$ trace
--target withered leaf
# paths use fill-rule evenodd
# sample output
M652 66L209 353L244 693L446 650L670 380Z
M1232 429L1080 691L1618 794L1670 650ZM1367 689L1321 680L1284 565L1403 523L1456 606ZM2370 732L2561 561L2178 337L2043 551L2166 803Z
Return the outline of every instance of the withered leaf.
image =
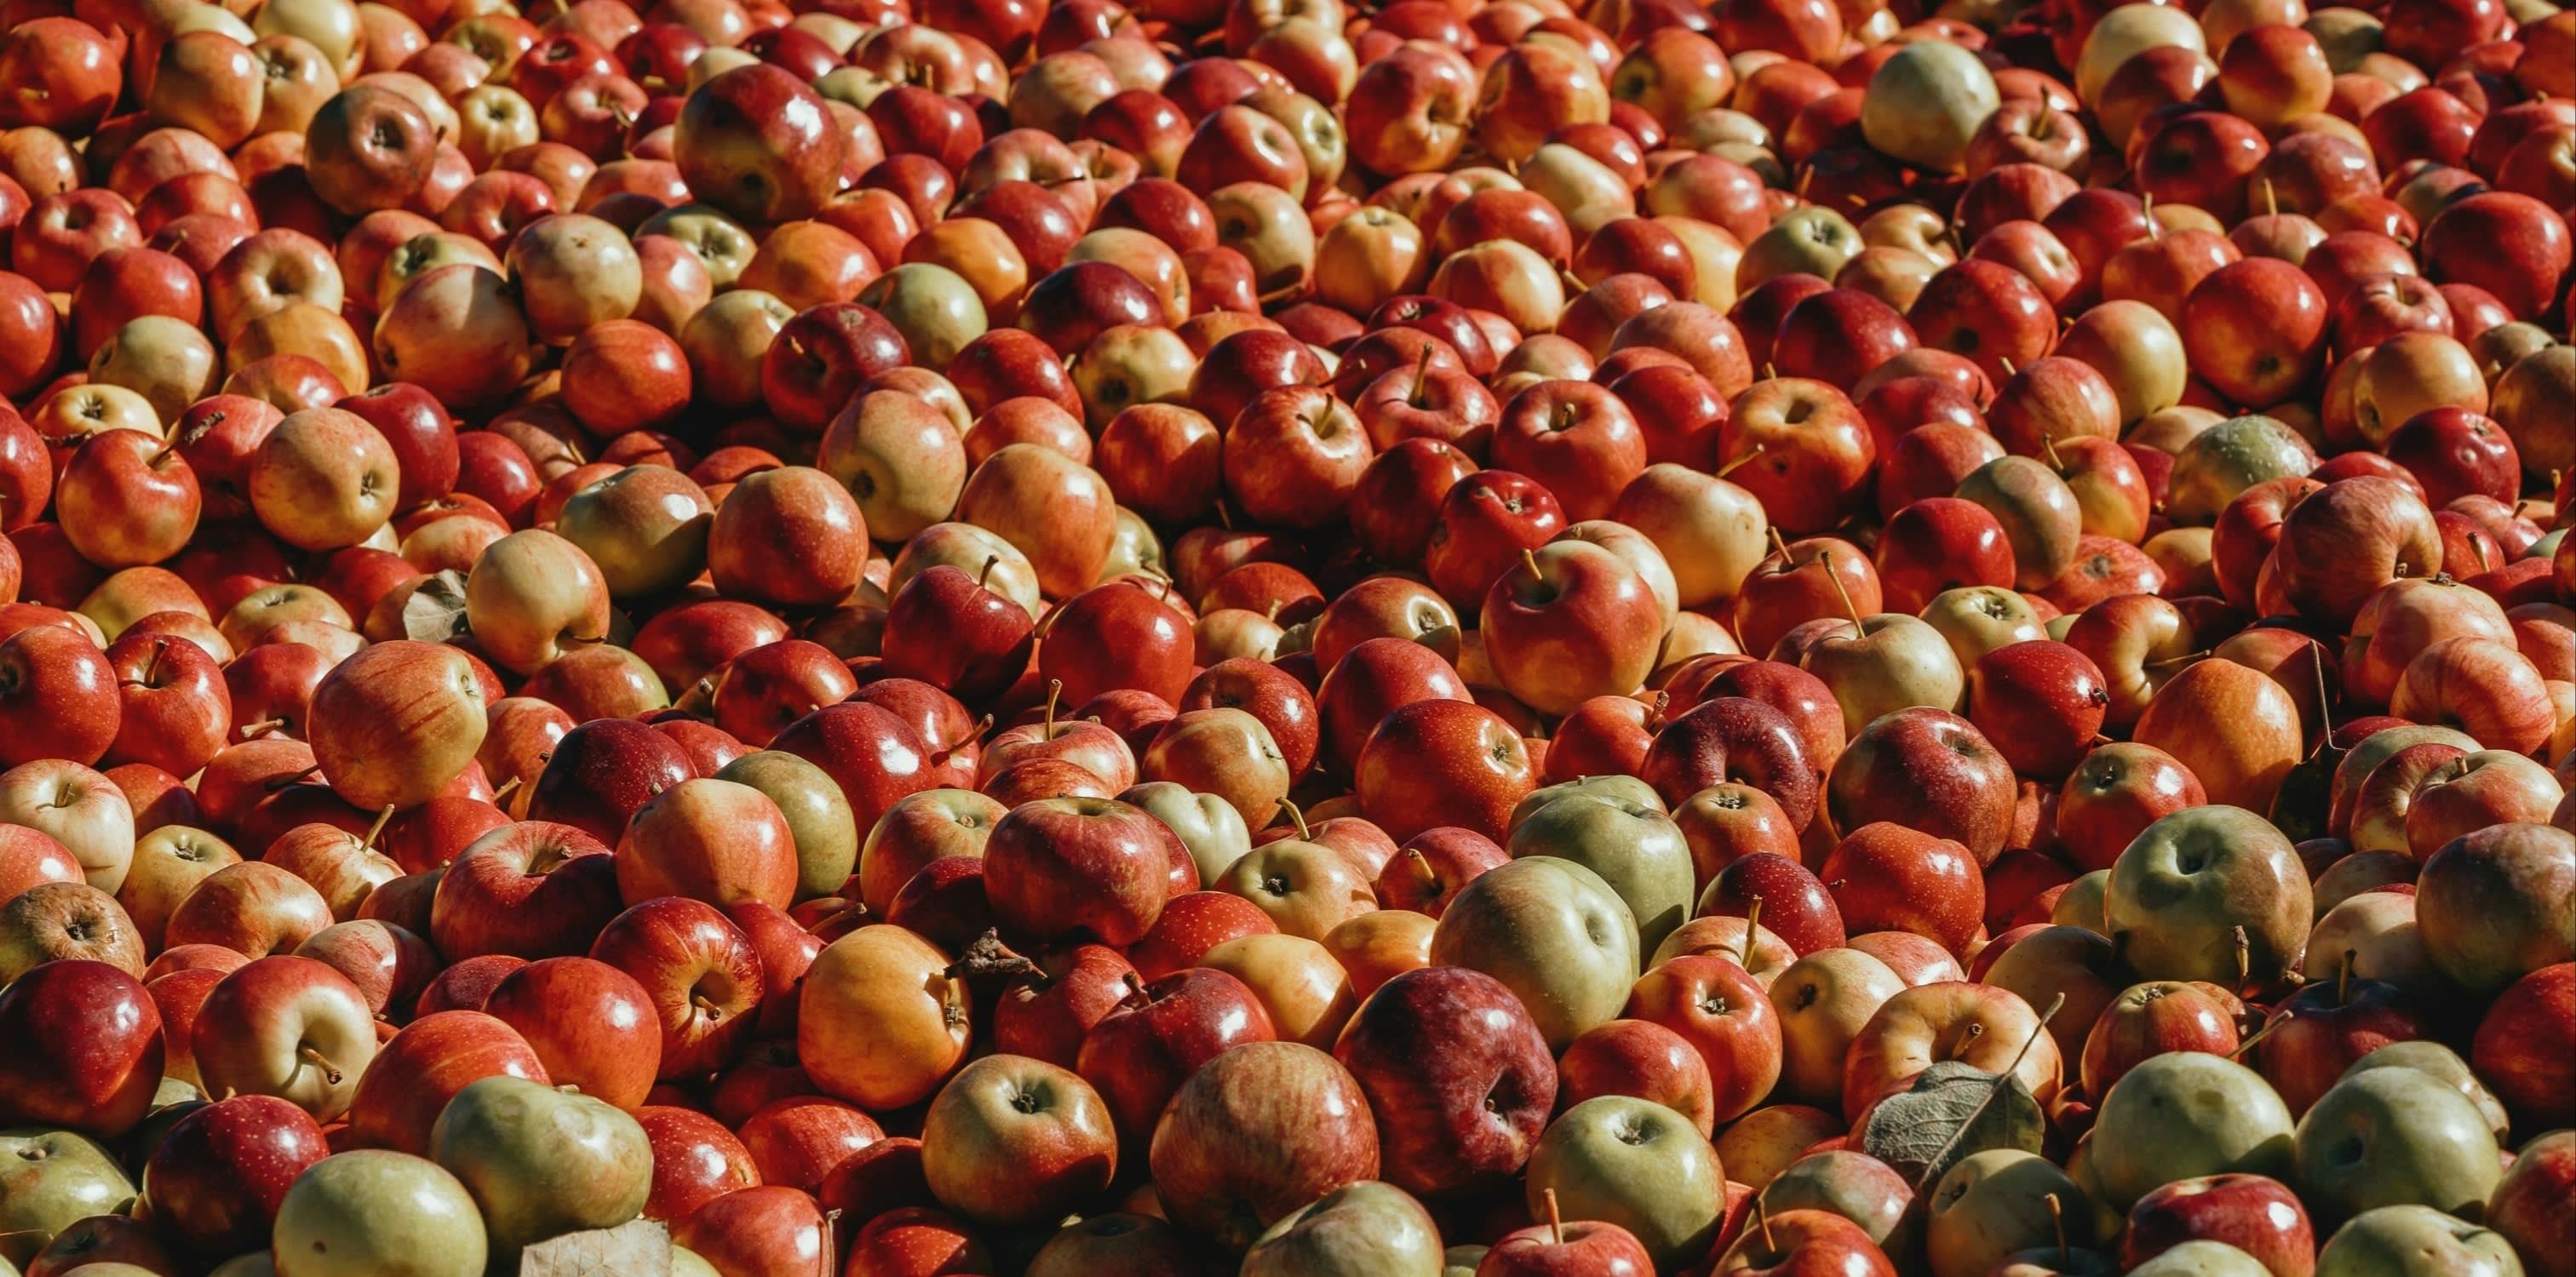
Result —
M672 1242L667 1228L662 1223L639 1219L616 1228L569 1233L529 1247L521 1255L519 1277L670 1277L672 1266Z
M451 569L431 575L404 602L401 617L406 638L419 642L438 643L468 632L464 575Z
M1960 1062L1943 1060L1918 1075L1908 1089L1878 1103L1861 1134L1861 1151L1880 1159L1914 1184L1932 1184L1955 1163L1977 1152L2002 1148L2040 1152L2045 1133L2045 1115L2028 1086L2013 1074L1992 1074Z

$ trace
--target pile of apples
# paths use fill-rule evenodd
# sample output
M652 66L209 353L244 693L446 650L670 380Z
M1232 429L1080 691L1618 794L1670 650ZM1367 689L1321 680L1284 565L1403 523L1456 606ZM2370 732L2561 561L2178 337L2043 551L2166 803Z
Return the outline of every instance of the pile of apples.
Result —
M2037 0L311 0L0 0L0 1277L2114 1277L2576 1277L2576 297L2576 13L2547 0Z

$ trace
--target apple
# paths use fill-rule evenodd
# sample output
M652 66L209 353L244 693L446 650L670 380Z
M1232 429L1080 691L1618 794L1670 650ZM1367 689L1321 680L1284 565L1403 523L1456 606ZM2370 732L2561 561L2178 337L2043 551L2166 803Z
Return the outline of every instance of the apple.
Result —
M1590 869L1551 857L1532 857L1496 867L1475 878L1450 901L1432 935L1432 962L1478 969L1514 989L1553 1048L1616 1015L1639 966L1635 924L1621 899Z
M463 1087L441 1112L430 1134L430 1158L456 1175L479 1208L491 1248L504 1254L571 1231L616 1227L636 1217L644 1208L651 1180L651 1148L644 1128L632 1117L594 1097L511 1076L488 1076ZM572 1177L554 1173L570 1164L587 1173Z
M1536 1215L1547 1215L1547 1199L1554 1195L1564 1213L1619 1226L1636 1238L1658 1266L1669 1266L1704 1250L1717 1236L1726 1192L1713 1148L1682 1116L1651 1101L1610 1094L1582 1101L1552 1122L1532 1153L1526 1193Z
M1334 1046L1335 1055L1355 1077L1378 1119L1381 1172L1412 1193L1435 1194L1504 1182L1519 1169L1542 1130L1557 1088L1557 1071L1531 1018L1503 983L1465 967L1432 967L1396 975L1370 997ZM1425 1048L1425 1042L1448 1026L1473 1022L1489 1032L1473 1059Z
M390 1150L359 1150L326 1157L298 1176L279 1202L274 1234L275 1246L329 1256L324 1273L380 1272L399 1265L434 1277L469 1277L484 1270L490 1247L480 1210L461 1182L433 1161Z
M1150 1158L1156 1192L1165 1210L1228 1250L1250 1247L1258 1234L1323 1191L1377 1175L1379 1148L1368 1105L1352 1075L1323 1051L1290 1042L1249 1042L1219 1055L1184 1081L1154 1128Z

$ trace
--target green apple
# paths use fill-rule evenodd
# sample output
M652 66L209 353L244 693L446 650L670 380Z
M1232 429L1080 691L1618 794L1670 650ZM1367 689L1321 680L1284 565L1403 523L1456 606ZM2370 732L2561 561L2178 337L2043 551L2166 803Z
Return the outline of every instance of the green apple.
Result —
M1425 1207L1401 1189L1378 1180L1346 1184L1281 1218L1249 1248L1239 1271L1242 1277L1439 1277L1446 1265L1438 1229Z
M107 1148L69 1131L34 1128L0 1129L0 1259L23 1264L49 1243L56 1232L87 1216L119 1212L137 1190Z
M1844 264L1865 247L1857 229L1838 213L1821 205L1807 204L1782 215L1747 245L1738 263L1735 284L1740 293L1780 275L1804 272L1830 281Z
M2484 1115L2456 1087L2431 1074L2405 1068L2380 1068L2349 1075L2322 1095L2299 1123L2296 1134L2296 1185L2319 1222L2341 1220L2381 1206L2422 1204L2474 1222L2483 1219L2484 1207L2502 1175L2498 1143Z
M1538 788L1516 803L1508 819L1507 828L1515 829L1533 815L1559 799L1576 796L1606 797L1649 807L1660 812L1667 810L1660 796L1640 778L1626 775L1603 775L1583 777Z
M1469 1244L1448 1247L1444 1254L1442 1277L1473 1277L1490 1248L1486 1246Z
M795 897L799 901L833 895L855 870L860 842L853 811L841 786L816 764L789 752L761 750L738 757L717 772L715 778L747 786L767 795L785 818L797 852L798 880Z
M1168 825L1190 853L1202 882L1213 882L1251 849L1245 820L1235 807L1218 796L1191 791L1187 786L1168 781L1141 782L1119 795L1120 799L1142 808Z
M944 371L959 350L988 329L988 315L980 296L966 279L947 267L927 262L900 264L869 283L857 300L876 309L903 335L917 365L935 371Z
M2178 1244L2148 1260L2131 1270L2131 1277L2271 1277L2270 1270L2247 1252L2224 1242L2207 1239L2196 1239Z
M2051 925L2079 927L2107 935L2107 924L2104 919L2104 906L2111 869L2089 871L2070 884L2051 909Z
M1983 1277L2010 1254L2054 1243L2063 1235L2068 1244L2081 1245L2091 1241L2089 1212L2081 1206L2082 1191L2060 1168L2036 1154L2016 1149L1990 1149L1962 1159L1942 1176L1927 1201L1926 1252L1934 1277Z
M2420 1039L2388 1043L2375 1049L2354 1062L2342 1076L2347 1079L2365 1071L2380 1068L2409 1068L2428 1074L2456 1088L2476 1106L2501 1145L2509 1132L2508 1112L2454 1050L2436 1041Z
M2124 1211L2147 1192L2172 1181L2231 1172L2252 1172L2287 1180L2293 1160L2293 1125L2286 1105L2260 1074L2221 1056L2178 1050L2147 1058L2114 1084L2100 1102L2088 1147L2091 1178L2111 1208Z
M1446 907L1434 928L1429 959L1433 965L1461 966L1486 973L1510 988L1528 1010L1552 1052L1559 1052L1579 1034L1619 1015L1639 974L1639 947L1635 921L1623 899L1589 867L1551 856L1535 856L1501 864L1470 881Z
M481 1209L493 1249L506 1254L568 1232L617 1227L642 1211L651 1186L653 1158L647 1134L632 1116L596 1098L517 1078L494 1075L467 1085L445 1108L431 1131L431 1157L463 1183Z
M1511 832L1506 850L1516 859L1545 856L1580 864L1594 871L1625 902L1636 922L1641 949L1653 949L1690 915L1697 886L1691 852L1677 824L1656 805L1649 805L1602 793L1567 795L1536 809Z
M2213 804L2175 811L2148 826L2114 862L2103 898L2107 933L2127 963L2144 979L2199 980L2233 990L2278 983L2297 967L2314 917L2309 876L2290 841L2260 815L2242 808Z
M1725 1183L1713 1147L1688 1119L1661 1104L1635 1097L1604 1094L1571 1107L1546 1129L1530 1158L1526 1180L1527 1203L1533 1218L1546 1218L1546 1192L1554 1189L1562 1218L1613 1222L1636 1236L1662 1271L1706 1255L1725 1213Z
M2353 1218L2333 1233L2317 1255L2314 1277L2522 1277L2524 1268L2504 1235L2421 1205L2395 1205L2371 1209Z
M2178 525L2207 525L2245 489L2270 479L2306 474L2314 465L2313 452L2291 427L2270 416L2248 415L2224 420L2195 435L2175 457L2169 483L2168 513Z
M311 1165L291 1185L281 1201L272 1234L272 1253L278 1264L278 1277L484 1277L489 1251L483 1220L464 1185L433 1161L392 1151L364 1150L333 1155Z
M1918 167L1938 172L1957 172L1979 127L2000 105L1994 74L1974 51L1954 42L1926 40L1905 44L1872 74L1865 91L1860 120L1863 136L1873 149Z
M673 1248L670 1277L724 1277L716 1268L702 1257L685 1247L674 1244Z

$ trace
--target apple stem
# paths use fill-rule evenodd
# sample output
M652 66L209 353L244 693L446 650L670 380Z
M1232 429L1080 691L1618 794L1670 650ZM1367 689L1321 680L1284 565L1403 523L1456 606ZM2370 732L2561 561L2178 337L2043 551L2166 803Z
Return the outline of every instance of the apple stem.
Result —
M524 777L513 776L494 789L490 803L497 807L501 806L507 798L515 793L524 784Z
M1557 1191L1553 1188L1546 1188L1543 1193L1547 1214L1547 1219L1553 1245L1562 1247L1565 1243L1561 1213Z
M1424 407L1427 401L1426 393L1428 365L1431 355L1431 346L1427 341L1419 352L1412 385L1407 397L1407 405L1418 409Z
M2161 228L2154 215L2154 196L2150 192L2142 197L2142 217L2145 223L2149 241L2161 240Z
M999 564L999 555L990 555L983 564L977 576L977 583L980 589L986 587L993 569Z
M2357 953L2356 949L2346 948L2337 981L2336 998L2339 1005L2349 1005L2348 989Z
M1766 360L1763 366L1766 380L1776 380L1779 376L1775 362Z
M2309 652L2318 695L2318 739L2313 754L2323 751L2329 744L2332 736L2330 711L2331 699L2325 674L2323 645L2317 645Z
M2044 433L2041 440L2044 452L2052 468L2058 470L2062 476L2067 469L2055 445L2053 435Z
M265 787L267 791L273 793L311 778L320 772L320 768L317 764L286 775L274 777L267 781Z
M2232 928L2232 942L2236 961L2238 978L2236 991L2241 995L2250 982L2250 936L2241 924Z
M2296 1018L2295 1010L2284 1008L2277 1012L2272 1020L2256 1032L2242 1040L2238 1046L2227 1055L2231 1060L2243 1057L2279 1028Z
M1284 797L1279 800L1279 806L1290 818L1297 831L1300 840L1310 840L1311 832L1298 804L1291 799Z
M343 1080L343 1074L330 1060L313 1047L307 1046L302 1048L300 1054L303 1059L320 1069L329 1085L338 1086Z
M1771 525L1766 530L1775 549L1782 559L1784 572L1796 566L1788 544L1777 525Z
M368 850L375 849L378 839L397 810L394 804L388 803L380 811L371 825L361 843L362 847Z
M1855 638L1866 638L1866 632L1862 618L1838 573L1828 571L1827 576L1854 627Z
M1768 1251L1776 1252L1777 1247L1769 1226L1767 1203L1762 1195L1757 1192L1754 1197L1754 1211L1758 1230L1762 1238L1764 1248Z
M1045 735L1041 739L1050 740L1055 738L1054 727L1059 700L1062 692L1062 680L1050 678L1044 708L1043 730Z
M276 717L254 723L246 724L241 727L238 734L242 739L247 740L267 732L282 729L290 725L291 720L284 717Z
M1536 561L1533 549L1525 548L1521 551L1521 558L1522 564L1534 578L1543 580L1543 576Z
M1762 455L1767 445L1757 445L1742 456L1731 460L1722 465L1715 473L1715 477L1723 478Z
M837 1222L843 1213L839 1207L824 1211L821 1223L821 1277L832 1277L838 1260L837 1236Z
M2060 1261L2062 1265L2067 1263L2071 1256L2064 1223L2063 1208L2059 1195L2049 1192L2044 1199L2050 1213L2058 1247Z
M1404 850L1410 863L1418 869L1423 879L1436 893L1441 884L1437 872L1420 849L1409 847Z
M993 727L995 721L992 715L988 714L983 716L966 731L965 735L953 742L948 743L939 753L943 758L954 755L958 750L979 738Z
M2210 649L2202 649L2192 652L2143 663L2143 668L2158 669L2195 662L2207 658L2212 654Z
M1666 722L1665 716L1670 703L1670 692L1660 689L1651 703L1644 725L1651 732L1659 733Z
M2008 377L2017 376L2018 371L2013 360L2008 357L1999 357L1998 361L2001 368L2006 372Z
M2274 184L2270 178L2264 178L2262 185L2267 215L2278 216L2277 202Z
M1763 903L1763 897L1756 893L1751 899L1746 918L1746 926L1739 955L1738 965L1750 973L1750 957L1758 930L1758 922Z

